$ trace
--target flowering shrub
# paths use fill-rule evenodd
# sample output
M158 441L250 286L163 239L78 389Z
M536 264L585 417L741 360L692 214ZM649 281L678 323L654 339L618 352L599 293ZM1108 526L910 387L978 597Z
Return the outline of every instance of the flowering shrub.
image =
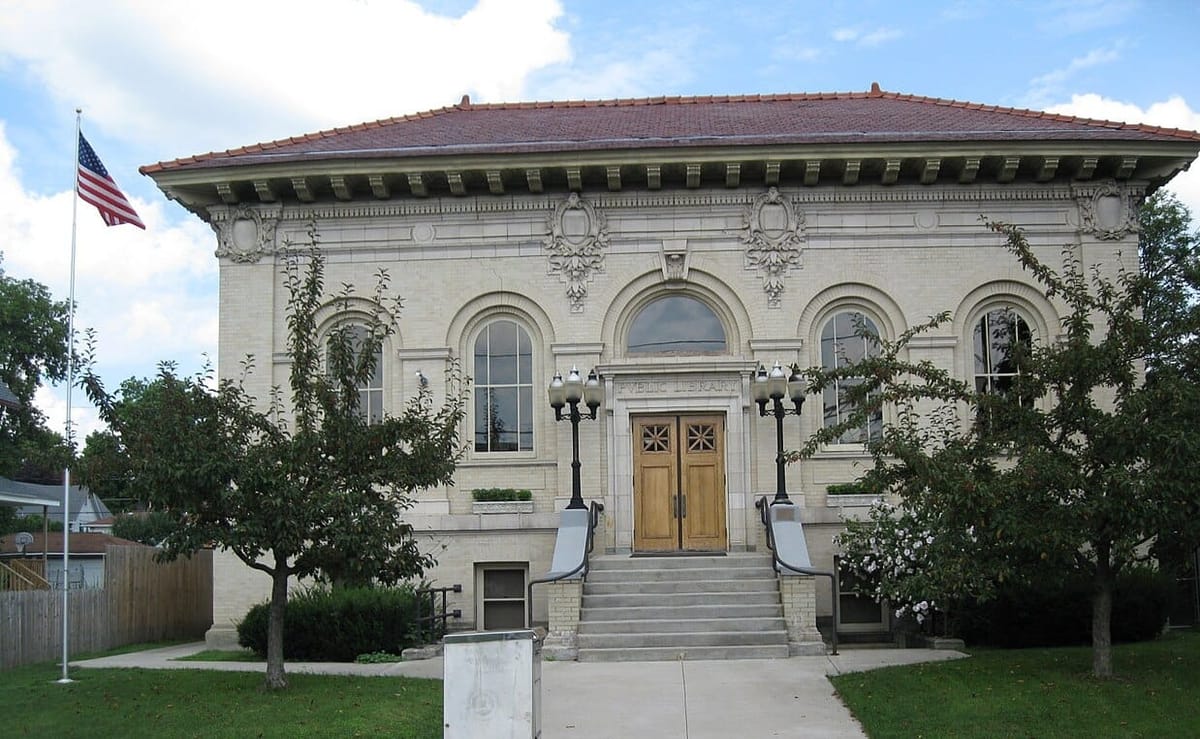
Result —
M944 613L963 598L988 594L993 586L991 579L981 574L978 559L970 553L979 547L974 527L953 524L928 510L881 501L871 506L865 520L847 522L847 530L836 537L836 544L842 549L841 568L863 584L862 592L869 593L877 602L888 601L897 619L910 616L922 627L938 611Z

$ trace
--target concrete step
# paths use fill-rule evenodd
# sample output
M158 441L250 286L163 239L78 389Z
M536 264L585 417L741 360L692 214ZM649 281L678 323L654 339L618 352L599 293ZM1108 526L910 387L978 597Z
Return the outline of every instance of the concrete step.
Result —
M591 571L637 569L659 571L668 570L718 567L724 569L735 569L747 567L764 567L771 569L771 556L755 553L738 553L728 555L635 557L627 555L607 555L589 558L589 567Z
M611 594L585 594L582 603L583 608L637 607L650 606L676 607L694 605L780 605L779 591L751 592L712 592L691 590L686 592L674 593L654 593L630 592Z
M673 633L623 633L601 634L578 634L578 649L673 647L744 646L776 645L783 643L786 647L787 639L786 630L780 629L775 631L753 632L731 632L725 631Z
M582 662L709 660L766 659L784 659L790 655L787 643L777 645L723 646L653 647L579 649L578 660Z
M606 621L600 620L581 622L579 626L579 634L640 633L726 632L732 633L777 631L785 628L785 623L781 617L749 617L745 618L707 618L685 619L681 618L663 619L615 620Z
M701 605L672 607L659 605L647 606L595 607L585 605L581 611L581 622L625 620L711 619L718 618L740 619L745 618L775 618L782 617L782 607L778 600L775 604L751 605Z
M590 570L586 582L593 583L632 582L678 582L741 579L774 579L774 572L768 567L724 568L718 567L692 568L660 570L644 568L627 568L604 570Z
M768 555L752 554L647 557L607 556L593 559L584 587L578 634L579 661L627 661L697 659L755 659L786 658L789 652L777 581Z
M713 579L701 581L690 580L662 581L597 582L590 578L585 583L583 590L584 596L621 594L630 592L668 594L674 593L705 592L743 593L754 592L778 592L778 584L774 578L732 579Z

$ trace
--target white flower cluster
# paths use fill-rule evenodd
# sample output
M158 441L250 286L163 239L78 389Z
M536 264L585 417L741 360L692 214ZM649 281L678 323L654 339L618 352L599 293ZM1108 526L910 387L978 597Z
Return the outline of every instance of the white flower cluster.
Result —
M865 582L876 601L888 600L895 610L896 618L912 613L918 623L924 623L934 607L934 600L928 596L924 575L932 569L930 547L936 540L932 531L907 509L883 503L874 505L869 514L869 522L851 528L837 537L837 543L843 550L843 562L846 569Z
M922 624L931 613L935 606L935 601L931 600L923 600L917 603L912 603L903 605L895 610L895 617L898 619L911 612L914 616L918 624Z

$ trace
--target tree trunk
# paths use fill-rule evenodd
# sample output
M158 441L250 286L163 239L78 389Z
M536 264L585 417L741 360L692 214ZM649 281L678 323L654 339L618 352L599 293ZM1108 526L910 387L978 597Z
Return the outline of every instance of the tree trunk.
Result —
M267 647L267 666L265 687L271 691L288 687L284 669L283 640L289 570L277 560L276 568L272 574L272 590L269 608L269 617Z
M1110 561L1110 548L1107 543L1096 547L1097 564L1095 574L1092 609L1093 677L1105 679L1113 677L1111 630L1111 616L1115 576Z

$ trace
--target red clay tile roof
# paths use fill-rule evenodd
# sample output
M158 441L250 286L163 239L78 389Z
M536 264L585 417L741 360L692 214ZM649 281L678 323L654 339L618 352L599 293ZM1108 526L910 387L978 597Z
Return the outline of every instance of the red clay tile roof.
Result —
M982 141L1069 140L1078 141L1200 141L1200 132L1097 120L882 91L875 84L869 92L653 98L582 101L473 104L467 99L455 106L149 165L141 168L142 173L283 162L479 154L511 154L715 146Z

